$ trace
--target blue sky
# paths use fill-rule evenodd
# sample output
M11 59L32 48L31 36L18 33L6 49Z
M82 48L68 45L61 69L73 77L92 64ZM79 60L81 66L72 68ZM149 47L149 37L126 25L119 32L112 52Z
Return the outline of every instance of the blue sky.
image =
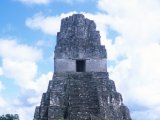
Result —
M34 111L36 105L39 105L42 93L47 90L48 83L51 79L54 71L53 66L54 47L56 43L56 34L59 30L60 24L60 20L65 17L72 15L74 13L81 13L85 15L85 17L95 21L97 25L97 30L99 30L101 35L101 43L106 46L108 57L108 70L111 78L115 81L117 89L122 95L125 103L130 109L133 120L159 120L160 118L159 114L160 110L160 91L159 87L160 81L160 61L160 15L160 1L158 0L111 0L35 0L1 0L0 9L0 87L0 114L11 113L19 113L21 120L32 120Z

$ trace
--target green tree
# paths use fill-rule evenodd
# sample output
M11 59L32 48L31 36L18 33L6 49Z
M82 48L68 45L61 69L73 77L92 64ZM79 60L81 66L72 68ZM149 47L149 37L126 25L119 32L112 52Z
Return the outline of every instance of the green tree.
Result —
M16 116L11 114L8 114L0 116L0 120L16 120L18 119L14 117Z
M58 120L64 120L64 118L62 117Z

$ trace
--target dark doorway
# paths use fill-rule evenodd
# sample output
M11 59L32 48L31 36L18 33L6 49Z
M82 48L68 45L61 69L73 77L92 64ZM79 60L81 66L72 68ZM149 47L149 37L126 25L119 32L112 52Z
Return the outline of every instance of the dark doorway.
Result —
M85 72L85 68L86 66L85 65L86 61L84 60L76 60L76 72Z

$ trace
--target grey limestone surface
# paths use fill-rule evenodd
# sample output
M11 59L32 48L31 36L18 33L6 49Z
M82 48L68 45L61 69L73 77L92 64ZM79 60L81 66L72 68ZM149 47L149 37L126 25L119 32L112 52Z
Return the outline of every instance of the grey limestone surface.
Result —
M46 93L43 93L40 105L36 107L34 116L34 120L88 120L131 120L129 109L123 104L123 100L121 94L117 92L114 81L110 80L107 70L107 55L105 47L100 43L100 34L96 29L96 25L93 21L86 18L81 14L75 14L71 16L63 19L62 18L60 32L57 33L57 44L55 48L54 65L55 69L53 79L49 83L48 88ZM81 72L77 71L78 67L84 66ZM76 61L78 60L83 62L79 65Z

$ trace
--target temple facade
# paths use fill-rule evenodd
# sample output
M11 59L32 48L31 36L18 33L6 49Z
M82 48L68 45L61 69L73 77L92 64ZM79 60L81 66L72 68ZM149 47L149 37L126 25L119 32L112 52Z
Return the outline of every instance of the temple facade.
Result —
M34 120L88 120L131 120L129 110L123 103L121 94L117 92L115 86L114 81L110 80L107 70L107 53L105 48L100 42L100 36L99 31L96 30L96 25L94 21L86 18L81 14L75 14L66 18L62 19L61 24L60 32L57 33L57 43L55 47L54 66L54 74L53 78L49 83L48 88L46 93L43 93L42 98L40 106L36 107L34 116Z

